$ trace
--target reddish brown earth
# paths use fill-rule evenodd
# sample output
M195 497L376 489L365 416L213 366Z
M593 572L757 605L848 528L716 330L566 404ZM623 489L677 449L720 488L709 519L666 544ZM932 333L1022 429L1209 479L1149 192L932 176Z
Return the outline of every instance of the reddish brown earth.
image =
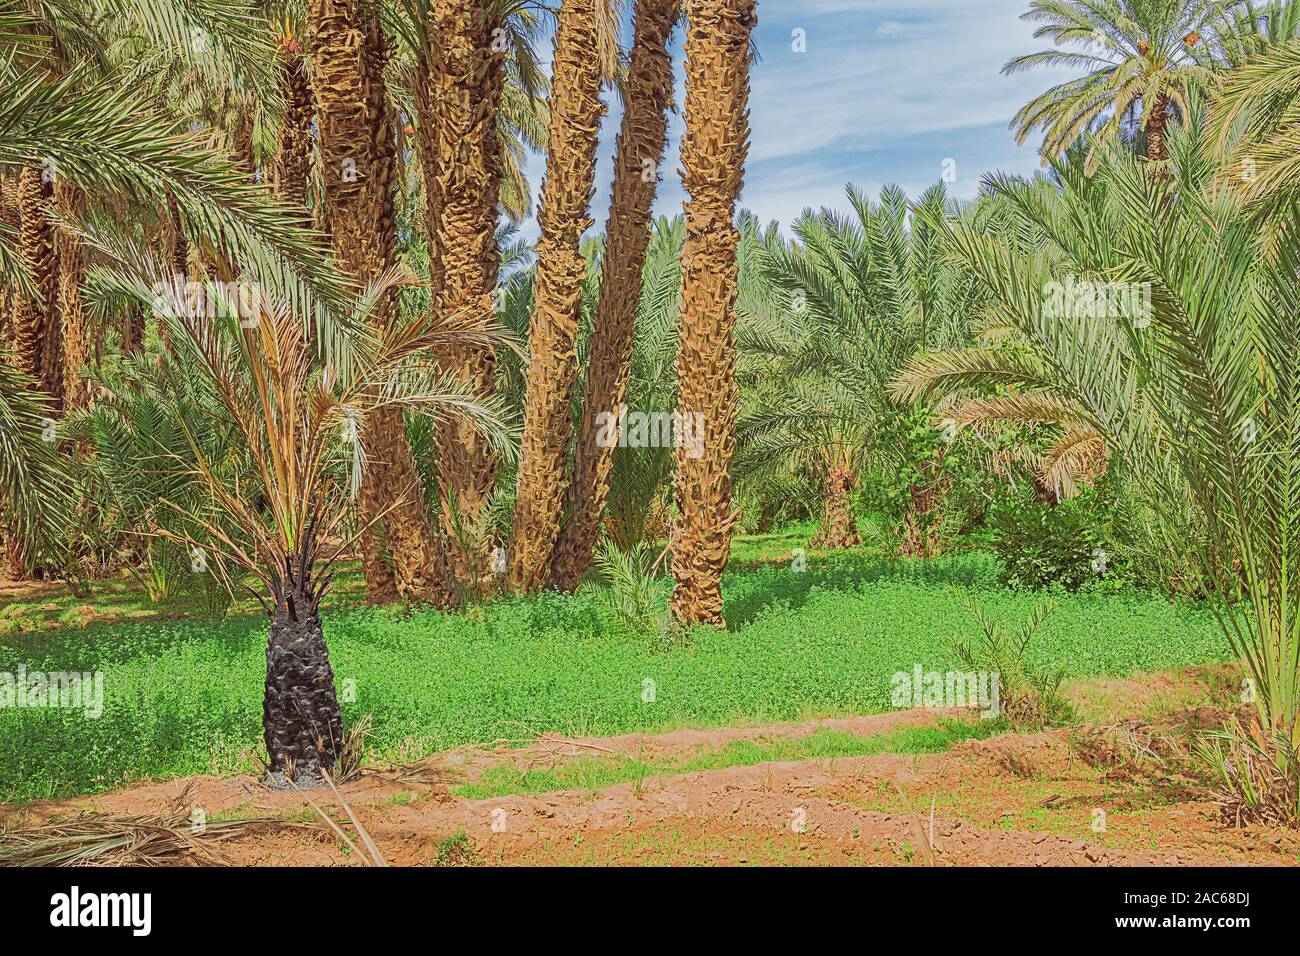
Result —
M796 738L831 729L867 736L936 720L938 713L917 711L804 723L592 739L543 738L525 749L460 749L411 766L371 771L342 788L342 795L388 864L735 865L1297 865L1300 841L1294 831L1226 828L1186 752L1187 730L1222 723L1231 704L1232 673L1224 668L1195 668L1177 674L1079 684L1069 692L1090 724L1035 734L1013 734L961 744L944 753L916 756L890 755L772 763L666 776L590 790L466 800L450 791L497 763L544 770L569 760L625 755L658 762L683 758L741 739L756 741ZM189 802L212 818L277 817L292 827L251 825L243 836L218 848L231 863L243 865L363 865L362 854L348 847L299 793L271 793L250 777L196 778L144 785L94 797L29 805L9 814L8 826L89 811L125 816L161 812L190 784ZM364 843L329 790L310 794L358 848ZM1105 830L1094 830L1097 810L1105 812Z

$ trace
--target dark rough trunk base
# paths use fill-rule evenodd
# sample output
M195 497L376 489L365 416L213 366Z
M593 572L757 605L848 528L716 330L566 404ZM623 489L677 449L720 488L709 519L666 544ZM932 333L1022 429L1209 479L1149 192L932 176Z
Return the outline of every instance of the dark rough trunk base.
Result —
M342 719L319 617L310 611L310 603L302 595L289 595L276 609L270 626L264 705L264 731L271 785L287 785L290 778L300 787L320 782L322 772L333 769L344 741Z

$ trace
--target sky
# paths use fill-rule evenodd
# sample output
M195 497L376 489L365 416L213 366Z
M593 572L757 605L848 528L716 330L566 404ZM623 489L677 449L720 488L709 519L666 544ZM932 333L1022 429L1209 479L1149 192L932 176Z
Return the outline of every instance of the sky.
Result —
M1033 25L1019 20L1029 0L759 0L755 42L761 59L753 65L750 103L752 135L741 203L765 223L776 219L786 227L807 207L848 209L843 190L850 181L871 194L894 182L914 197L952 170L949 190L960 199L975 197L983 174L994 169L1028 175L1039 168L1038 135L1019 148L1008 125L1019 107L1067 75L1043 70L1006 77L999 70L1010 57L1044 48L1046 41L1033 39ZM676 104L655 212L666 216L680 213L685 196L679 177L678 144L683 132L683 28L678 28L675 47ZM609 109L601 132L593 231L603 231L620 113L616 98L606 95ZM544 158L537 156L527 166L528 177L536 195L544 173ZM524 238L536 237L534 220L523 225ZM795 30L803 31L804 52L796 52Z

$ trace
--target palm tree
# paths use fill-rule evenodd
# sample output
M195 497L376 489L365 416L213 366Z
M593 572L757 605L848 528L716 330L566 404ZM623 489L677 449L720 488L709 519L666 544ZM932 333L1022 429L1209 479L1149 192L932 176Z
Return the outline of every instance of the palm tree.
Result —
M1218 755L1220 772L1231 782L1242 759L1270 761L1291 790L1268 797L1240 789L1246 813L1261 812L1260 799L1291 801L1282 810L1291 820L1300 817L1294 782L1300 774L1300 620L1295 613L1297 584L1288 570L1300 523L1294 438L1300 414L1294 354L1300 343L1300 239L1293 210L1275 228L1229 192L1212 187L1218 172L1201 139L1201 116L1195 115L1172 142L1173 183L1152 180L1133 157L1113 149L1091 180L1075 167L1055 170L1058 185L1000 177L989 184L1010 212L1007 228L985 229L965 217L940 223L953 251L992 296L992 314L1030 342L1035 350L1020 370L1021 384L1044 383L1029 395L1059 392L1073 403L1162 520L1165 547L1171 555L1194 554L1229 644L1244 662L1257 693L1256 724L1250 734L1231 737L1232 756ZM1149 296L1075 296L1065 309L1046 290L1066 277L1092 288L1149 289ZM971 363L967 383L980 381ZM1180 201L1166 201L1171 184Z
M270 620L264 705L264 729L270 775L277 785L310 785L335 768L345 738L319 608L331 585L335 561L348 542L338 542L367 469L381 466L362 442L367 419L387 408L467 416L497 441L505 441L497 410L476 404L424 356L452 343L491 341L491 337L423 315L375 326L368 313L386 302L402 279L398 271L383 273L360 297L355 313L336 337L336 359L322 371L310 341L309 323L284 305L260 304L252 322L247 312L233 309L213 321L185 308L183 285L169 285L163 269L129 248L116 263L101 270L97 280L141 299L152 299L190 367L208 382L252 460L256 495L232 485L191 435L192 475L205 492L207 506L194 515L190 507L164 501L183 512L207 534L199 541L185 539L163 526L157 531L215 559L211 570L228 582L231 565L255 577ZM386 507L400 508L401 500L391 499Z
M277 178L280 193L288 204L306 209L308 184L312 176L312 126L314 111L301 25L286 16L278 41L278 51L281 61L279 72L280 93L284 102L284 119L279 138Z
M431 296L435 308L443 315L473 315L483 329L497 323L493 291L500 263L496 232L504 163L502 116L512 38L506 5L497 0L457 4L428 0L402 0L404 34L413 52L413 89L424 190ZM463 522L476 523L496 480L496 455L470 430L448 421L439 428L436 441L442 529L446 541L448 588L462 588L483 575L483 555L464 553L457 530ZM442 355L443 366L483 396L492 393L495 352L472 348ZM526 39L513 46L515 59L532 57Z
M673 81L670 42L680 10L679 0L638 0L634 12L634 34L627 85L627 99L617 146L599 304L595 318L586 377L582 422L577 435L572 479L566 493L567 518L557 544L550 585L559 590L575 591L590 563L609 492L615 444L598 441L600 414L615 414L627 396L637 312L647 249L651 236L650 221L666 139L667 115L672 105Z
M599 0L564 0L559 10L554 45L547 166L538 218L541 234L536 246L535 308L529 332L530 365L528 374L509 575L511 589L526 593L545 586L560 525L565 460L572 428L571 402L576 372L576 342L585 266L578 241L590 225L589 208L594 190L595 154L603 105L600 99L602 63L592 52L600 49L601 21L609 12Z
M1018 436L1029 435L1032 443L1014 446L1013 460L1027 464L1040 498L1055 503L1072 497L1107 471L1110 455L1103 436L1103 427L1072 395L1079 382L1064 376L1034 338L996 310L978 323L976 341L933 341L897 371L889 390L898 402L923 403L938 414L938 426L951 435L968 429L987 441L1015 429ZM988 181L991 190L960 215L964 226L975 232L991 232L1011 243L1014 256L1030 260L1052 241L1023 216L1024 206L1052 202L1058 191L1054 182L1040 177L1029 190L1012 189L1009 177L993 176ZM1081 151L1075 150L1071 162L1053 161L1053 178L1100 202L1105 182L1088 183L1082 169ZM943 235L951 209L922 207L917 213L920 226ZM1064 298L1068 286L1058 285ZM973 278L966 269L960 274Z
M738 430L740 437L739 471L745 475L806 474L826 489L824 518L814 543L835 549L859 543L849 498L871 453L880 451L874 440L897 409L889 393L890 379L917 350L966 340L969 315L980 306L976 283L943 260L943 248L925 214L944 216L951 205L941 184L920 196L910 221L906 196L897 186L884 187L878 204L850 185L846 191L853 215L807 211L793 226L797 242L785 243L773 234L758 245L738 309L742 322L738 334L743 379L750 387ZM930 504L928 483L917 489L919 503Z
M1300 37L1300 5L1292 5L1290 19L1277 17L1269 21L1275 30L1265 35L1276 43L1262 45L1255 55L1226 76L1216 92L1210 128L1213 139L1224 156L1223 179L1248 200L1265 205L1275 200L1288 200L1300 195Z
M730 466L735 444L734 426L737 408L733 331L737 281L735 208L742 186L748 142L748 106L751 32L757 22L754 0L693 0L687 7L685 135L682 146L683 183L687 191L685 244L683 253L681 327L677 359L678 415L700 424L692 442L677 442L675 488L678 516L673 529L672 568L675 584L671 602L671 616L677 625L722 625L721 577L726 565L736 515L731 506Z
M6 570L21 573L40 563L60 568L66 555L71 522L66 483L66 461L58 451L53 432L54 409L47 394L36 389L34 381L14 368L0 349L5 361L0 361L0 527L6 531L8 553L0 556L0 560L16 565Z
M312 83L317 105L325 228L331 233L339 263L363 285L372 281L396 264L394 190L397 174L393 127L384 74L388 51L377 5L366 0L310 0L309 9L311 28ZM369 524L380 514L394 565L390 571L384 558L379 534L362 535L362 549L369 600L379 603L401 597L445 607L452 602L443 577L441 548L419 490L419 480L400 408L388 406L373 415L363 440L385 458L367 471L360 498L362 518ZM384 301L371 317L382 329L396 311ZM403 504L390 509L393 500Z
M1043 157L1056 158L1083 136L1091 135L1093 144L1087 159L1089 172L1095 169L1103 151L1133 124L1141 131L1150 161L1167 160L1166 127L1171 118L1187 116L1189 95L1194 87L1207 88L1213 80L1218 32L1232 31L1227 9L1237 4L1215 0L1033 0L1022 19L1040 24L1034 36L1051 38L1057 48L1013 58L1002 69L1007 75L1041 66L1061 66L1088 70L1084 76L1056 85L1024 106L1010 123L1022 144L1037 127L1044 131Z
M62 379L51 372L61 370L56 349L59 342L57 316L58 269L54 233L49 217L53 200L53 183L40 166L27 166L20 174L19 187L21 258L34 283L32 289L18 300L13 319L13 341L18 370L40 385L55 402L56 412Z

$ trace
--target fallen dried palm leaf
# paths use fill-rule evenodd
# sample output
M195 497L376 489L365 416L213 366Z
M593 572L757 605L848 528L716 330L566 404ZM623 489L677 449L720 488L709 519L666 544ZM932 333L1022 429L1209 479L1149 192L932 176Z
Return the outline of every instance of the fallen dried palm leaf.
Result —
M251 827L285 824L271 817L196 823L192 820L192 784L186 786L165 812L161 814L117 817L95 813L83 813L74 818L0 830L0 866L145 866L182 864L205 865L223 865L228 862L213 845L234 838Z

